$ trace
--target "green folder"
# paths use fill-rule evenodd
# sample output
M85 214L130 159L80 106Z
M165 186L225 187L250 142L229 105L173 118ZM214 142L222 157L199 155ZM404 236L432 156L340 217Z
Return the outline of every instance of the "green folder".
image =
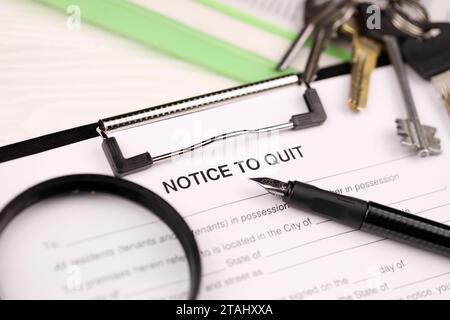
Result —
M254 53L247 51L161 15L148 9L124 0L36 0L65 12L69 6L79 6L81 14L81 21L85 21L116 33L122 36L156 48L175 57L201 66L211 71L244 83L257 81L278 76L284 74L275 70L276 63ZM296 35L248 15L213 0L195 0L198 2L220 12L267 31L292 40ZM348 53L328 47L327 52L345 61L350 58ZM297 70L290 69L283 73L289 73Z

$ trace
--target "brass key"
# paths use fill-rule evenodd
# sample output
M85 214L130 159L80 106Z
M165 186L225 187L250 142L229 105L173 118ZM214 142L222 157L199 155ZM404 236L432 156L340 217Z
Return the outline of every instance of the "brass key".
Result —
M341 26L341 31L346 34L350 35L352 38L352 61L351 80L350 91L348 101L348 105L352 111L361 111L365 109L367 104L371 72L375 69L382 47L380 43L367 37L363 36L359 34L358 26L356 21L353 17Z

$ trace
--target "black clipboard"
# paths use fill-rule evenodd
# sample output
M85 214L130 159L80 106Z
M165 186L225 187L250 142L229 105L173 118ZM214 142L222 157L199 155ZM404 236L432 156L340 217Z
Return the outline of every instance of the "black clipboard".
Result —
M98 125L96 121L95 123L93 123L52 133L34 138L15 143L0 147L0 163L9 161L47 151L56 148L82 141L100 136L96 130ZM321 69L318 73L316 80L322 80L351 73L351 66L349 62ZM383 54L378 61L377 67L388 65L389 63L387 56Z

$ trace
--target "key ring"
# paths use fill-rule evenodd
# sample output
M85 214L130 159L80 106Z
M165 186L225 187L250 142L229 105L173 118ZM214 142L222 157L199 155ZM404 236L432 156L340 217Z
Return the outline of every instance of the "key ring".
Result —
M414 0L391 0L388 4L386 11L390 14L391 21L394 26L401 31L408 35L412 37L419 38L425 37L427 33L424 26L429 22L429 18L428 14L426 10L418 1Z
M172 230L179 241L184 250L189 268L190 282L188 299L196 299L199 291L201 278L201 260L198 246L194 237L189 227L181 216L170 204L153 192L139 185L129 181L114 177L102 175L90 174L81 174L77 175L70 175L52 179L38 184L26 190L11 201L0 213L0 236L11 221L27 209L40 202L56 196L66 196L75 193L85 193L89 196L94 197L96 193L104 193L119 197L133 202L143 207L154 214Z

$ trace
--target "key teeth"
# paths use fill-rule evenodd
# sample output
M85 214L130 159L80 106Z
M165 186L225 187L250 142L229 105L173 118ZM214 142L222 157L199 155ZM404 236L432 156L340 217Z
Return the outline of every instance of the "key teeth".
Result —
M415 133L415 129L412 122L406 119L396 119L397 129L397 133L401 138L401 145L417 150L419 147L419 143L413 140L417 139ZM437 128L426 125L422 125L422 130L424 131L425 137L428 143L428 149L431 155L436 155L441 153L441 142L439 138L435 137L437 130Z
M433 137L428 137L428 138L430 153L434 155L435 154L439 154L442 152L441 147L441 142L439 138Z
M401 143L403 146L410 147L415 147L415 144L414 144L409 136L406 136L401 139Z
M409 136L408 132L403 128L399 127L397 129L397 134L402 137L409 137Z
M398 119L396 120L397 126L397 134L402 138L401 143L407 145L414 145L412 137L411 129L410 129L408 121L403 119Z
M403 136L409 136L409 130L406 121L402 119L396 119L397 129L397 131L398 135Z
M427 137L433 137L436 133L437 129L434 127L429 126L427 125L423 125L422 128L423 128L425 132Z
M421 126L423 127L429 145L429 149L431 154L440 154L441 152L441 140L437 137L435 137L437 130L435 127L433 127L426 125Z

